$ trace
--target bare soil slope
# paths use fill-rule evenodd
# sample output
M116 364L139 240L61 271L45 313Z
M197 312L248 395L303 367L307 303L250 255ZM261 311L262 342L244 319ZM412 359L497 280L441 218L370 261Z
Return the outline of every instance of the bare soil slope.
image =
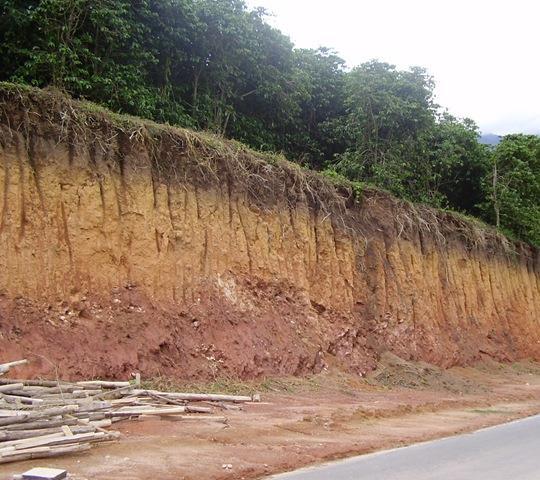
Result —
M136 369L147 375L169 375L186 378L255 377L267 374L301 374L335 365L364 376L375 367L381 353L387 350L407 360L422 360L444 367L467 364L485 356L501 360L540 356L540 258L538 252L526 245L514 244L485 227L455 215L399 201L385 193L367 189L359 196L349 184L339 184L280 159L256 154L235 143L192 132L116 116L50 92L30 90L3 84L0 89L0 353L7 358L28 357L34 361L23 374L51 374L56 367L62 376L124 376Z

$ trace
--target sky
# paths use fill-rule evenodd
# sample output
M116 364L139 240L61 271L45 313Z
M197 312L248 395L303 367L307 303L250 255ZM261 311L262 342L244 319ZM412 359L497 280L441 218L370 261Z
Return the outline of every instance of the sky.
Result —
M331 47L352 67L374 58L405 68L415 65L425 67L436 80L436 101L456 116L472 118L484 133L506 134L511 133L540 133L540 0L300 0L246 0L250 7L263 6L271 15L266 20L290 37L296 46L304 48Z

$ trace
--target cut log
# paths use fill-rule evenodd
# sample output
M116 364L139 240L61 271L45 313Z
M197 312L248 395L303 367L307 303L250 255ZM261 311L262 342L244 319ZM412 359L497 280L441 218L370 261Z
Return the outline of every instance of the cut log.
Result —
M85 419L91 421L103 420L103 419L107 418L105 414L105 413L102 412L98 413L90 412L85 412L83 413L75 413L74 412L73 417L80 419Z
M0 427L29 421L38 420L74 412L78 411L79 407L78 405L67 405L61 407L32 411L23 411L21 410L13 411L11 415L4 418L0 418Z
M4 399L7 403L18 403L34 405L35 404L41 404L45 401L43 399L37 398L28 397L24 396L12 395L4 393L0 393L0 398Z
M44 435L37 434L32 437L16 440L4 442L0 443L0 454L7 450L12 449L17 449L17 447L24 448L30 448L36 446L40 446L45 444L50 440L61 438L65 437L64 433L61 431L55 433Z
M224 410L232 410L237 411L242 410L242 407L237 405L231 405L224 402L219 402L215 404L218 407Z
M158 416L163 417L168 420L189 421L213 421L221 423L227 423L228 419L224 416L204 415L169 415L167 416L161 415ZM154 418L154 416L145 414L138 417L142 420Z
M12 384L0 385L0 392L10 392L22 389L25 386L21 383L14 383Z
M87 424L89 427L98 428L103 428L108 427L112 425L112 423L111 419L103 419L105 420L93 421L95 422L90 422Z
M102 410L111 409L113 405L109 402L105 401L97 401L95 402L91 401L87 403L81 403L78 412L79 413L94 412Z
M8 371L12 368L18 366L23 365L28 363L28 359L24 359L22 360L14 361L1 364L0 365L0 373L4 373Z
M105 415L112 417L124 417L144 415L157 415L161 416L170 415L174 415L180 413L185 413L186 411L185 407L156 408L125 407L125 409L117 410L113 412L106 412Z
M46 399L43 400L43 405L47 405L50 406L71 404L75 405L79 405L84 412L84 407L88 406L92 406L92 397L76 398L71 397L73 396L66 396L62 397L58 396L58 397ZM103 402L102 405L104 406L99 408L110 408L111 405L106 406ZM97 403L96 401L94 407L97 407Z
M21 451L15 452L11 455L3 457L0 457L0 463L7 463L20 461L41 458L46 458L85 451L91 448L89 444L81 444L83 445L78 445L59 447L55 448L47 447L38 448L26 451Z
M107 396L110 396L119 395L133 389L133 385L129 384L124 386L113 389L108 390L91 396L92 399L95 400L103 398Z
M214 410L210 407L204 407L198 406L188 405L184 408L186 408L186 413L212 413L213 411Z
M77 382L77 385L79 385L91 387L114 388L125 387L130 386L130 382L117 381L119 382L109 381L103 381L96 380L92 381L85 381Z
M22 450L36 447L47 446L52 446L83 443L102 439L106 438L107 434L100 432L91 432L78 434L69 436L65 436L63 432L60 433L48 435L20 440L21 441L7 442L11 444L4 448L0 448L0 455L5 455L3 454L12 450L10 449L18 450Z
M129 406L142 406L154 403L150 400L145 398L142 399L138 398L123 397L125 398L111 400L110 402L114 407ZM183 405L185 404L180 404Z
M72 393L73 396L82 398L87 397L91 397L91 396L99 394L103 390L99 388L93 389L88 388L86 389L74 389Z
M186 404L186 402L181 400L176 400L161 394L162 393L158 393L151 391L146 391L146 394L150 397L157 400L168 403L177 405L182 406Z
M0 432L6 431L29 430L40 430L55 427L59 427L63 425L67 425L69 426L76 425L81 421L75 418L71 419L63 418L51 419L24 422L4 427L0 430Z
M7 450L4 452L0 452L0 460L3 458L13 457L17 456L21 453L25 453L23 452L17 451L13 448L9 449L5 449ZM51 450L51 447L43 446L45 447L40 447L30 448L25 452L27 453L40 453L47 452Z
M1 418L0 419L0 428L5 426L9 426L21 423L23 423L31 419L31 413L25 413L27 414L12 415Z
M49 428L37 430L22 430L0 431L0 442L5 442L24 439L31 438L41 435L45 435L63 432L63 427L69 428L73 434L95 432L98 426L88 424L90 425L75 425L70 427L65 425ZM109 420L107 424L101 426L110 426L111 422ZM2 447L3 443L0 443L0 448Z
M4 384L21 383L27 386L34 386L55 387L59 387L59 381L41 380L37 380L15 379L0 379L0 384ZM72 384L66 383L67 386Z
M142 396L146 394L153 394L177 400L198 401L206 401L243 402L251 402L253 401L252 397L248 396L223 395L219 394L182 393L170 392L161 392L153 390L134 390L130 393L134 395L138 395Z

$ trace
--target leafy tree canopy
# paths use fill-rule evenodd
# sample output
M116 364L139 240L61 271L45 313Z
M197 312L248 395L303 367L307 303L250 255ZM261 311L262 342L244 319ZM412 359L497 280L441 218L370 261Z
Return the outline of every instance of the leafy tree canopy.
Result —
M488 193L484 207L487 218L507 232L536 245L540 245L540 136L517 134L505 136L496 148L491 158L492 170L487 182L487 188Z

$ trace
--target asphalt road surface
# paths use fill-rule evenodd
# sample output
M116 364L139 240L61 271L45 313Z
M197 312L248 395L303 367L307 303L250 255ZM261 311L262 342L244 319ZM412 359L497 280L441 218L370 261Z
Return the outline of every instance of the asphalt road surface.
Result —
M471 433L397 449L361 456L270 477L273 480L457 480L540 480L540 415L481 430Z

